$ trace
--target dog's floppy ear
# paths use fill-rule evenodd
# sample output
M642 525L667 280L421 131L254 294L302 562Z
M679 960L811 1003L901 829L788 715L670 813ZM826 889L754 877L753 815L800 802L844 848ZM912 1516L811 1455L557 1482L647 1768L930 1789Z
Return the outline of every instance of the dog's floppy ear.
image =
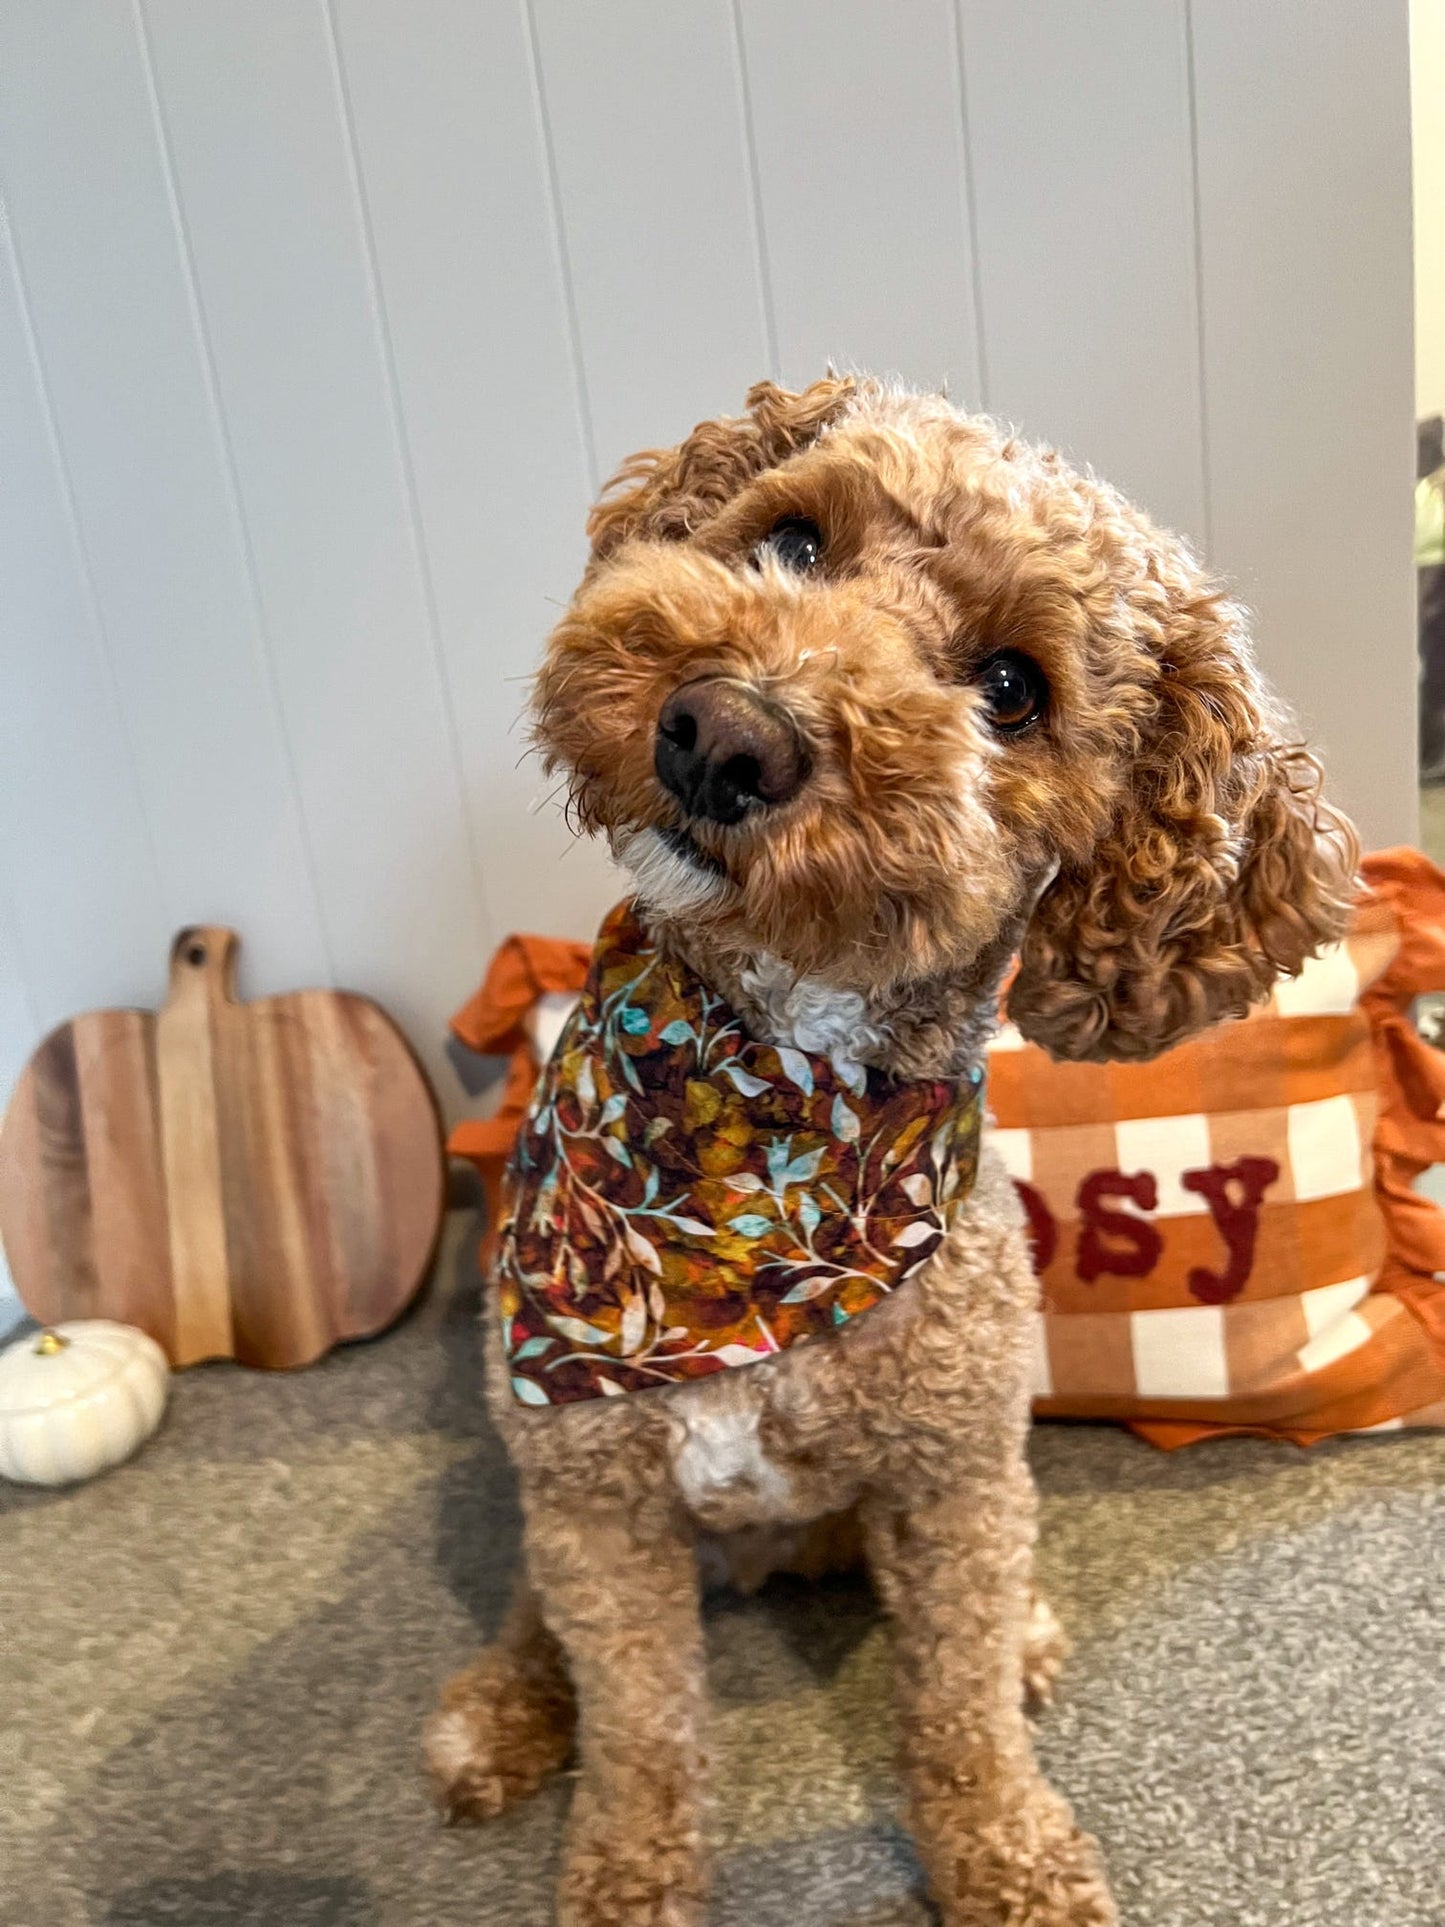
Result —
M1358 844L1352 827L1322 799L1320 767L1299 743L1289 740L1253 667L1241 610L1179 578L1152 640L1156 661L1153 715L1142 724L1138 749L1120 806L1089 857L1065 866L1043 893L1024 938L1008 1011L1024 1035L1065 1059L1149 1058L1222 1017L1240 1015L1321 946L1342 936L1354 891Z
M753 387L746 397L747 415L703 422L677 447L643 451L628 458L610 480L590 514L587 527L594 561L605 557L622 542L635 536L671 541L689 535L753 478L805 448L844 411L858 388L852 377L831 377L794 394L766 380Z

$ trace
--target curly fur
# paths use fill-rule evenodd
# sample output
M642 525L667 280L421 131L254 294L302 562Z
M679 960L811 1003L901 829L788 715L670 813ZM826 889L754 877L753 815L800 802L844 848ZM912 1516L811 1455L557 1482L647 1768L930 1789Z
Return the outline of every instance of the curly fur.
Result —
M1070 1057L1144 1058L1247 1004L1342 930L1357 854L1351 830L1321 798L1317 764L1287 732L1252 666L1244 617L1179 543L1103 484L942 401L839 378L794 395L761 383L742 418L705 423L677 448L634 457L592 513L593 558L537 678L536 730L548 764L565 772L577 821L632 855L658 939L728 997L760 1039L801 1043L907 1076L953 1074L980 1060L1014 956L1009 1011L1025 1034ZM703 1912L705 1740L697 1540L728 1548L736 1576L754 1585L774 1559L815 1571L859 1535L894 1628L902 1761L917 1846L947 1927L1105 1927L1116 1918L1096 1848L1038 1772L1023 1711L1024 1690L1046 1694L1063 1656L1062 1634L1029 1585L1035 1505L1023 1455L1036 1287L1013 1189L987 1147L976 1191L939 1254L887 1303L834 1336L740 1371L623 1399L530 1410L510 1397L497 1331L489 1335L488 1398L521 1476L528 1566L503 1636L450 1687L427 1735L433 1780L448 1811L486 1815L533 1787L580 1735L580 1770L558 1905L563 1927L695 1927ZM712 673L740 679L787 708L809 750L810 777L795 799L726 827L683 819L652 771L659 708L681 683ZM1048 677L1048 713L1024 736L992 732L974 679L999 649L1028 653ZM757 546L783 515L811 517L826 534L822 569L800 580ZM706 859L695 871L657 833L682 829Z

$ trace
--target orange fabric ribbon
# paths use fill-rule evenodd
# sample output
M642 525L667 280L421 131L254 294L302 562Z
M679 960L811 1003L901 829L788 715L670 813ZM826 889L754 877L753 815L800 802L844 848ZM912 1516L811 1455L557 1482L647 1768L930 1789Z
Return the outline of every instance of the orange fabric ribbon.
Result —
M592 950L586 942L532 935L508 936L494 955L481 986L451 1020L452 1034L468 1049L481 1055L505 1055L509 1061L499 1106L491 1117L462 1119L451 1132L446 1145L450 1155L471 1162L481 1176L486 1204L483 1261L489 1269L494 1261L502 1212L502 1178L540 1068L527 1029L527 1017L545 995L578 992L586 978Z
M1387 970L1361 999L1373 1029L1381 1099L1375 1142L1376 1187L1388 1229L1388 1257L1376 1289L1387 1289L1406 1303L1427 1332L1445 1369L1445 1265L1445 1212L1415 1188L1415 1181L1428 1166L1445 1162L1445 1054L1423 1041L1410 1020L1410 1007L1417 996L1445 990L1445 874L1418 851L1398 847L1366 858L1361 869L1373 895L1391 904L1397 919L1401 947Z

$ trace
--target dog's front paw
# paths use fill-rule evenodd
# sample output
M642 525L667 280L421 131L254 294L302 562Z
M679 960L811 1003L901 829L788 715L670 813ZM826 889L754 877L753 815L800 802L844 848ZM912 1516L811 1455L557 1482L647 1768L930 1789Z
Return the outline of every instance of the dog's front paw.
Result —
M582 1790L575 1809L558 1898L557 1927L701 1927L706 1910L707 1876L700 1838L694 1830L670 1837L657 1823L659 1817L645 1796L637 1807L592 1808Z
M571 1750L576 1708L565 1684L545 1670L519 1664L513 1654L495 1647L449 1682L424 1730L423 1748L434 1796L450 1820L485 1820L537 1791L545 1779L564 1764Z
M1028 1810L996 1818L979 1826L955 1865L953 1878L938 1896L943 1927L1119 1927L1117 1910L1109 1888L1097 1842L1075 1825L1065 1803L1048 1793Z
M706 1889L700 1864L693 1856L679 1856L661 1848L656 1855L623 1856L589 1847L571 1853L558 1896L557 1927L701 1927L706 1908Z

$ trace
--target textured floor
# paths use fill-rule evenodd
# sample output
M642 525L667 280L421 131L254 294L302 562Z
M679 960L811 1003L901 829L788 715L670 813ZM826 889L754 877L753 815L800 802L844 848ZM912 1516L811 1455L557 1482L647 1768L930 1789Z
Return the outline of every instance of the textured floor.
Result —
M544 1927L565 1783L487 1830L444 1830L425 1805L415 1735L436 1684L495 1623L517 1532L510 1481L475 1400L473 1303L465 1287L439 1290L400 1331L293 1377L206 1367L180 1378L164 1433L127 1469L64 1496L0 1487L0 1924L12 1927ZM1033 1452L1045 1498L1043 1578L1078 1644L1062 1702L1040 1729L1047 1765L1104 1841L1128 1927L1442 1927L1445 1908L1445 1438L1377 1439L1300 1452L1240 1441L1166 1459L1114 1430L1042 1428ZM709 1615L718 1767L716 1927L915 1927L929 1919L894 1812L884 1635L861 1584L718 1601ZM443 1278L469 1274L465 1248Z

